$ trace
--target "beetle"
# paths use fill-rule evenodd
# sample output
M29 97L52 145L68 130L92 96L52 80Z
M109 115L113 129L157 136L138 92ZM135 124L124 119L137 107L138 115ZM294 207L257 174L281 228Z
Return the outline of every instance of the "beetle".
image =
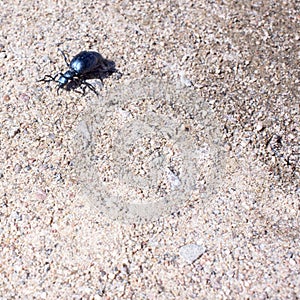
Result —
M113 69L111 69L110 61L104 59L100 53L93 51L83 51L78 54L69 62L64 52L60 50L69 69L64 73L59 73L54 76L49 75L45 75L43 79L37 81L49 82L54 81L58 83L57 94L59 94L59 90L63 88L67 90L75 89L83 84L85 88L82 88L84 95L86 87L87 87L93 91L97 96L98 94L94 86L87 82L86 79L98 78L102 81L103 73L113 73L115 70L113 63Z

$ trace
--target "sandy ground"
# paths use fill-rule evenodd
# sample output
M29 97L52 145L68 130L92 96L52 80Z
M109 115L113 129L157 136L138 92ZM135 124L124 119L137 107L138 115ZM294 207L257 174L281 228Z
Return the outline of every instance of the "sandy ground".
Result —
M300 143L299 92L299 30L300 12L299 1L107 1L5 1L1 3L0 77L0 299L297 299L300 294L299 209L299 147ZM36 82L46 74L54 75L68 69L58 48L72 57L84 49L98 51L107 59L113 61L118 71L101 82L97 79L90 80L100 95L89 91L84 95L71 91L56 93L57 83Z

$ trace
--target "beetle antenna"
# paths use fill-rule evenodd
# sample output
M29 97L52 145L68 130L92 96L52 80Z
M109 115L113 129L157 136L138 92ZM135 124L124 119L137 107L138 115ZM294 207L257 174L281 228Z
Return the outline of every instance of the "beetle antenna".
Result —
M68 67L70 65L70 61L69 63L67 56L66 58L66 55L63 50L62 51L59 47L58 49L61 53Z

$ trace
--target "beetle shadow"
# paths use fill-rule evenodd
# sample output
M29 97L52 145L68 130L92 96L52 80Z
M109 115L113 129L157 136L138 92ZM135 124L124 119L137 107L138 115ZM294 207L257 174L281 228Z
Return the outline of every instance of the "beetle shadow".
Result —
M111 60L106 59L102 57L102 59L98 67L92 71L87 73L82 76L80 76L80 78L72 80L65 85L65 89L69 91L71 90L75 91L76 89L80 88L83 90L83 94L85 94L85 88L87 87L96 93L94 87L85 80L99 79L101 82L103 88L104 84L103 80L109 77L114 73L118 74L118 79L122 76L121 72L117 70L115 62ZM82 89L82 85L84 86Z

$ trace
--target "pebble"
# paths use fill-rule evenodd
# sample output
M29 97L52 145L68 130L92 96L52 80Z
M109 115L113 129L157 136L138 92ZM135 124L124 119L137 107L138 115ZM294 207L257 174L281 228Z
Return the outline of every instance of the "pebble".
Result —
M206 250L204 246L195 244L189 244L182 246L179 250L179 254L184 260L190 264L191 264L196 260L202 255L203 255Z
M172 189L174 189L179 186L180 186L181 183L180 180L177 175L172 172L168 167L167 170L166 170L169 183L170 183Z
M4 103L5 102L9 102L10 100L10 96L6 94L6 95L3 96Z
M14 168L15 173L20 173L22 169L22 166L20 164L16 164Z
M0 59L5 59L7 56L8 55L4 52L1 52L0 55Z
M263 122L258 122L256 126L256 131L259 132L263 130L264 128L263 124L261 123Z
M184 73L185 72L180 72L179 74L181 83L185 86L188 87L192 87L193 85L192 81L185 76Z
M40 190L35 193L35 198L38 200L42 200L42 201L46 199L47 197L47 195L44 191Z
M13 126L15 127L11 127L8 132L8 136L11 138L15 137L20 131L20 130L19 126Z

